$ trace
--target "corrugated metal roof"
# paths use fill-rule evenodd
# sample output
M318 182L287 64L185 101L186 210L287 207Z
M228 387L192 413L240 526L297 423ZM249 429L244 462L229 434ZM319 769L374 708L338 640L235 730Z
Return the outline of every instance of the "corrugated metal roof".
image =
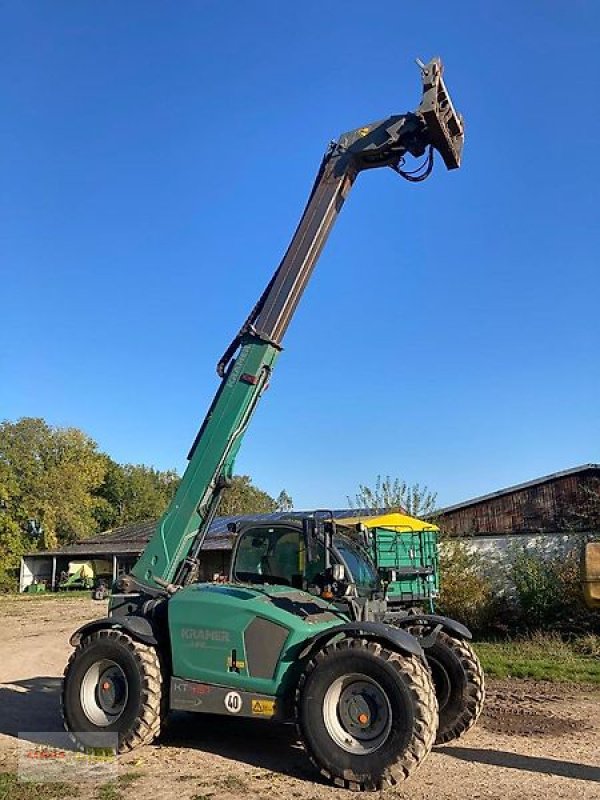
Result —
M430 516L437 518L439 516L472 506L509 494L511 494L565 477L588 472L596 472L600 475L600 464L594 463L588 463L577 467L571 468L499 490L494 492L452 505L440 509Z
M154 532L157 524L157 520L146 520L140 522L113 529L91 537L78 543L51 550L33 552L27 555L36 556L63 555L71 556L78 555L96 555L100 553L123 555L138 555L143 549ZM235 522L255 521L260 522L274 522L284 519L300 518L316 513L313 511L289 511L258 514L217 517L213 522L205 540L203 550L227 550L231 549L235 535L228 530L228 525ZM381 513L381 509L376 510L354 509L332 510L333 517L337 519L368 516Z

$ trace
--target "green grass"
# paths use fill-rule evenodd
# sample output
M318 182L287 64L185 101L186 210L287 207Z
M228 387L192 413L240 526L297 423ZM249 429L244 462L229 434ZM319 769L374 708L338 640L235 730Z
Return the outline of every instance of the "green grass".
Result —
M568 682L600 684L600 638L589 635L573 642L565 642L557 634L533 634L532 636L508 641L475 643L475 647L485 672L489 677L504 678L527 678L560 682Z
M120 775L116 781L111 781L102 785L96 790L95 795L96 800L125 800L126 796L123 791L130 788L138 780L143 776L143 773L138 771L131 771Z
M124 796L118 786L115 782L110 782L105 784L104 784L97 789L95 793L96 800L125 800Z
M62 800L66 798L78 797L79 793L76 785L54 782L20 782L14 772L0 772L0 800Z

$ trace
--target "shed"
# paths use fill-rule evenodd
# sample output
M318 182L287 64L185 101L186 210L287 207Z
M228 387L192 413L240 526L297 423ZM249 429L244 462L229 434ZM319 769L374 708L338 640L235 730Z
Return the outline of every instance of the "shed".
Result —
M66 572L70 561L83 561L101 558L109 560L112 564L113 580L129 571L143 550L156 528L157 520L146 520L107 531L73 544L50 550L31 552L21 559L19 591L24 592L31 583L40 582L55 587L62 572ZM296 511L219 517L214 520L204 543L200 580L210 580L217 573L227 573L234 536L227 528L230 523L246 521L275 521L285 518L301 517L311 513ZM345 509L332 512L335 518L361 516L369 516L370 511Z

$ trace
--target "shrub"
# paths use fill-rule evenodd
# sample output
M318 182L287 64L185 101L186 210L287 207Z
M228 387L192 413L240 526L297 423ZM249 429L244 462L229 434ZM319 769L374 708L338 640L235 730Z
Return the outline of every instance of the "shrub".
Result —
M16 570L6 569L0 565L0 594L13 593L17 591L18 587L18 578Z
M555 566L552 562L541 557L539 553L534 553L525 548L515 552L511 560L510 574L516 590L516 597L524 622L532 627L545 627L556 618L561 609L562 604L560 580Z
M489 626L498 602L494 597L490 583L483 573L481 556L470 548L468 544L462 541L445 539L440 548L440 563L441 585L439 606L441 611L448 616L461 622L476 631L482 631Z
M596 635L592 633L589 633L573 640L572 645L573 649L578 655L592 657L600 660L600 635Z
M553 628L559 628L582 632L591 630L599 616L586 609L583 600L580 571L580 558L579 547L577 546L566 552L557 551L548 553L533 547L522 548L514 551L511 558L509 576L514 584L516 595L516 601L520 614L520 626L529 629L547 630Z

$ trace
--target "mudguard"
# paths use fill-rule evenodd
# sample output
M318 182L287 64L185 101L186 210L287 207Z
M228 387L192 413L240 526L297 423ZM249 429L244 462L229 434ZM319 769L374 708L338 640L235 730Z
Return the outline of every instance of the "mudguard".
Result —
M83 637L99 630L104 629L120 629L130 634L135 638L145 644L157 645L157 640L153 628L149 620L141 616L108 617L99 619L85 624L74 632L70 638L70 644L74 647L78 646Z
M393 649L407 654L423 657L423 650L417 639L413 635L402 629L378 622L351 622L330 628L317 634L308 641L300 654L301 659L310 652L340 634L354 634L369 639L378 641L388 645Z
M434 627L441 626L441 629L460 639L472 640L472 634L468 628L455 620L444 616L431 614L411 614L395 619L392 624L397 627L402 628L409 628L418 625L425 625L429 627Z

